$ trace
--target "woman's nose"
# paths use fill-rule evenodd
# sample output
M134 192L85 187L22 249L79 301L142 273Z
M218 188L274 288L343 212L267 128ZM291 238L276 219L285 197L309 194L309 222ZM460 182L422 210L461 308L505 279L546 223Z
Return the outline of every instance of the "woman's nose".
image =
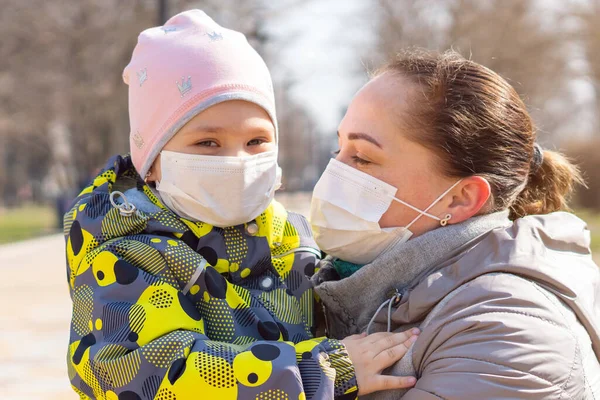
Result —
M335 157L336 160L345 164L349 165L350 163L350 157L347 155L343 153L345 152L340 151Z

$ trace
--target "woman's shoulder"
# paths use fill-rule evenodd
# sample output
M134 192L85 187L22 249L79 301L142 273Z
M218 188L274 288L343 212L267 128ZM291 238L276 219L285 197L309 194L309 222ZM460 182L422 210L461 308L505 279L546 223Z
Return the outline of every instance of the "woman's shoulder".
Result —
M437 319L443 316L455 319L472 318L477 318L482 321L487 319L498 320L513 315L536 319L551 325L568 328L575 319L574 313L560 301L556 296L528 278L511 273L501 272L492 272L481 275L466 283L451 292L431 311L426 321Z
M434 360L439 365L459 360L480 372L498 375L499 382L511 376L521 376L525 379L564 388L567 393L578 386L584 387L583 357L589 355L594 356L591 347L591 341L584 328L578 323L575 313L550 292L530 280L517 275L498 272L480 276L456 289L434 308L422 326L422 333L414 348L415 365L421 365L421 374L432 365L427 361Z

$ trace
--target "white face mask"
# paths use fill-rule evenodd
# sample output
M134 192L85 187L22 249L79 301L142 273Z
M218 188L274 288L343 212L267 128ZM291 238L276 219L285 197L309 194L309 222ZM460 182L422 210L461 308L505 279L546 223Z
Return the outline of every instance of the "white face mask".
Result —
M332 158L324 173L314 188L310 216L310 220L317 244L325 252L346 261L357 264L367 264L391 248L408 240L413 235L409 228L423 215L436 220L443 220L427 212L460 182L459 180L423 211L395 197L397 188ZM396 201L420 213L412 222L405 227L381 228L378 222L390 206L392 201Z
M201 221L219 227L227 227L246 223L253 220L266 210L274 197L274 192L281 186L281 170L277 164L277 150L244 157L205 156L166 151L161 151L161 181L157 183L156 188L165 204L179 216L195 221Z

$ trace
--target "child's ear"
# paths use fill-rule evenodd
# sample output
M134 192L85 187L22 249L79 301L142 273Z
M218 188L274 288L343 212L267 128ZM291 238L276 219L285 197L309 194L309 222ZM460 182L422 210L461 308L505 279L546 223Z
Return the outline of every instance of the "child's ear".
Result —
M154 183L161 180L160 156L158 156L144 178L144 180L147 184L152 183Z

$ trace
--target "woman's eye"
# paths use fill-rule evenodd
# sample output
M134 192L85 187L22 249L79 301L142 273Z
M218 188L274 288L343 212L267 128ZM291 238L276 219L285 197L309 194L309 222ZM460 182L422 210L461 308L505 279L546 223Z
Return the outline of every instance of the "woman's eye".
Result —
M352 156L353 161L357 164L362 165L367 165L372 163L368 161L361 158L357 156Z
M252 139L254 140L250 140L247 144L249 146L254 146L259 145L267 142L265 141L267 140L259 139Z
M204 140L206 141L201 141L195 144L198 146L207 147L217 147L218 145L215 141L211 140Z

